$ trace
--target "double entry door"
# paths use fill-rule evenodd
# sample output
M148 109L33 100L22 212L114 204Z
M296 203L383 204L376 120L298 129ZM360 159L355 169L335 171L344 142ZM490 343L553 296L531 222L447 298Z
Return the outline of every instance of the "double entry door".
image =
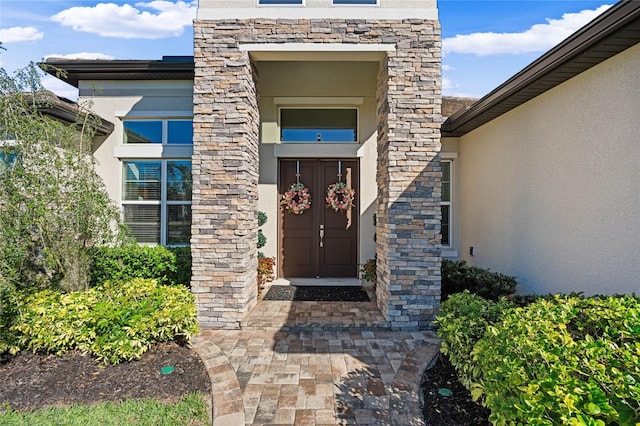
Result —
M320 159L288 160L279 161L279 192L280 196L289 189L292 183L299 181L309 188L311 195L311 207L302 214L294 214L287 211L284 206L280 206L280 276L288 278L305 277L327 278L332 277L357 277L358 271L357 254L359 207L359 165L357 160ZM349 214L337 212L327 206L325 200L328 186L341 180L355 190L354 206Z

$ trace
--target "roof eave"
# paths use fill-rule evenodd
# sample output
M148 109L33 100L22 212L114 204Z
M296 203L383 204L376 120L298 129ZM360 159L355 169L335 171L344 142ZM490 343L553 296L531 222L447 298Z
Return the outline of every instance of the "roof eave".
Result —
M621 1L613 6L607 11L582 28L474 104L469 109L457 112L447 119L442 126L443 136L461 136L478 127L488 122L557 85L640 42L640 2L630 1ZM562 79L554 78L553 84L544 84L545 77L552 77L555 71L590 52L598 44L631 25L638 30L636 37L629 39L629 44L621 50L610 50L608 55L599 56L595 62L586 64L575 74ZM522 93L526 89L533 89L531 93L507 108L503 111L498 111L491 115L486 112L497 110L500 105L516 94ZM535 83L540 83L539 88L535 87Z

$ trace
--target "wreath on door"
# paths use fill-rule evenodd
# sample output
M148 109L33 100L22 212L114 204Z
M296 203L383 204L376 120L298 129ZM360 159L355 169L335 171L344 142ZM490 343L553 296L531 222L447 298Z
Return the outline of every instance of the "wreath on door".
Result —
M308 188L304 186L301 182L296 182L291 185L288 191L283 194L281 202L287 212L298 215L302 214L311 207L311 195Z
M326 198L325 199L327 207L330 208L339 213L345 213L351 210L354 205L355 195L355 191L353 188L349 188L344 182L339 181L330 185L327 190Z

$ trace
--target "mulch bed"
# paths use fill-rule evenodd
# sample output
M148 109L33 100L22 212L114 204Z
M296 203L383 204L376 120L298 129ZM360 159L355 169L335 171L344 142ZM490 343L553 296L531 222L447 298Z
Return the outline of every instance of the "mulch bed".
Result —
M432 368L426 370L421 385L424 397L424 406L423 410L426 426L450 426L455 425L476 426L490 426L491 424L488 420L489 410L472 401L470 393L458 380L455 370L445 356L439 355ZM440 388L452 391L451 396L444 396L439 393Z
M363 287L357 286L292 286L272 285L262 300L283 301L336 301L359 302L366 302L370 301L369 297Z
M92 404L109 401L118 402L128 399L154 398L166 402L175 402L187 393L198 391L209 394L211 385L205 366L195 352L190 349L172 342L156 344L137 361L121 363L115 366L98 364L90 356L84 356L77 352L70 352L61 356L37 354L25 352L0 362L0 406L8 404L13 411L29 411L46 407L65 406L72 404ZM174 371L169 374L162 374L161 369L166 366L174 366Z

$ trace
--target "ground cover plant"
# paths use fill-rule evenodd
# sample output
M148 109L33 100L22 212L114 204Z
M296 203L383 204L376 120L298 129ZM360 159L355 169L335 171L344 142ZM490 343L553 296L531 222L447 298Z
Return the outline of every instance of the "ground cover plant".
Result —
M453 296L442 305L442 312L438 318L442 330L440 334L445 343L444 347L460 376L465 379L474 399L479 400L491 410L490 421L496 425L519 424L546 425L636 425L640 420L640 299L633 296L618 296L585 298L577 295L542 298L524 307L512 307L505 309L496 317L490 314L495 307L494 302L475 300L478 296L463 294ZM468 335L464 322L473 324L474 331ZM467 310L464 306L471 303L480 308ZM485 323L485 333L478 338L478 332Z
M59 354L74 350L93 355L98 360L113 364L139 358L153 343L176 340L187 340L198 331L194 297L187 288L180 286L164 286L151 279L136 279L126 282L107 282L100 286L81 292L61 293L54 290L45 290L27 295L18 300L19 319L10 329L16 335L15 345L9 349L14 354L21 350L28 350Z
M75 405L70 407L56 408L49 408L33 412L15 412L8 409L3 410L0 406L0 424L7 426L29 426L33 425L46 426L57 426L61 425L70 426L103 425L107 426L136 425L149 425L180 426L184 425L203 426L208 424L208 418L207 409L202 396L196 392L185 396L176 403L165 403L155 399L139 400L127 400L121 403L115 403L107 402L94 405Z

